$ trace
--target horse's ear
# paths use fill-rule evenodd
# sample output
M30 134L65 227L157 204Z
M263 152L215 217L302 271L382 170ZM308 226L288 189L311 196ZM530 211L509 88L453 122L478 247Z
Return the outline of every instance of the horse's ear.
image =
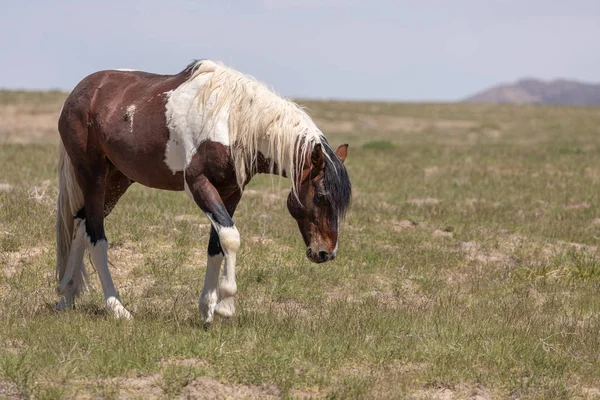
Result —
M347 156L348 148L348 144L343 144L339 146L336 151L336 155L338 156L343 164Z
M324 163L325 161L324 156L321 145L322 144L318 143L314 145L311 157L311 160L313 168L320 170L324 168Z

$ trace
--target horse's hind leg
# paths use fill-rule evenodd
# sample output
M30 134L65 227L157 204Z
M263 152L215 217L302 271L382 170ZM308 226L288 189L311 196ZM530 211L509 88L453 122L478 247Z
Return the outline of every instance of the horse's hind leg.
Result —
M108 173L105 193L104 208L104 217L108 216L121 197L133 182L126 176L114 167L111 167Z
M104 229L105 205L109 172L109 165L104 159L92 164L94 167L92 171L88 171L85 181L90 183L83 189L84 199L85 226L87 245L88 250L92 262L97 271L101 284L105 300L106 308L114 314L118 318L131 318L131 314L125 308L122 304L119 298L108 267L108 260L107 256L108 244Z
M85 248L85 225L82 218L74 216L73 221L74 228L67 263L67 267L65 270L69 275L66 279L65 276L58 276L59 280L59 285L64 279L64 284L61 285L59 291L61 294L61 298L55 307L57 311L74 308L75 299L80 293L84 287L87 275L83 261Z
M64 290L60 302L56 305L57 310L71 309L74 305L75 297L83 290L84 280L87 276L83 264L84 252L86 245L86 210L84 206L74 218L74 231L68 263L80 267L82 272L74 271L74 276L69 281ZM132 181L116 169L112 168L108 173L106 180L106 185L104 203L104 218L110 213L120 198L132 183Z

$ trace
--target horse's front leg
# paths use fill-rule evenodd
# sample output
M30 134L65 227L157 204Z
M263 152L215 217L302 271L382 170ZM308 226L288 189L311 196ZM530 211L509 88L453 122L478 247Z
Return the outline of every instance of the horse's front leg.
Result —
M226 207L216 189L204 175L186 175L186 189L200 208L204 211L210 220L212 225L208 251L206 277L200 301L200 311L202 316L208 323L212 322L215 312L222 316L231 317L234 313L234 298L237 291L235 276L236 255L240 246L240 235L231 217L239 199L239 195L231 196ZM221 263L225 258L225 265L224 272L217 296L217 286Z
M211 234L212 247L209 241L209 247L206 277L204 287L200 301L200 308L202 315L209 324L212 320L214 312L224 317L232 317L235 312L234 298L237 291L237 287L235 274L236 264L236 256L240 246L240 235L228 213L229 221L225 218L221 218L210 212L206 212L212 224ZM223 274L220 285L218 289L218 302L215 307L217 282L223 257L225 261ZM218 246L215 246L213 231L215 230L221 253L216 252Z
M207 263L205 279L203 288L199 303L200 314L205 320L208 323L212 322L218 299L218 280L220 273L221 265L223 261L224 255L222 250L217 232L213 226L211 226L210 237L207 252Z
M224 270L219 289L219 301L214 311L223 317L232 317L235 312L234 298L237 291L237 287L235 275L236 269L236 258L237 252L240 246L240 235L234 225L229 232L220 231L219 237L225 256Z

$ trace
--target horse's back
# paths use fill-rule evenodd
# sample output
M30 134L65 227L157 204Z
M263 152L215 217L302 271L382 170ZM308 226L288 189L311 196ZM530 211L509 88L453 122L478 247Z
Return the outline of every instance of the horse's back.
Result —
M169 133L166 123L165 109L168 92L175 89L187 79L186 74L168 75L161 75L140 71L103 70L93 73L82 79L70 94L65 102L59 121L59 131L68 153L72 158L75 153L90 152L80 145L84 143L92 143L93 150L107 157L116 168L120 170L131 179L147 186L165 189L180 190L184 187L181 174L174 174L164 162Z
M107 117L106 112L124 102L134 102L143 99L149 99L174 89L184 82L186 77L181 74L175 75L161 75L142 71L126 70L102 70L88 75L80 81L69 95L65 103L65 108L75 111L83 110L105 118Z

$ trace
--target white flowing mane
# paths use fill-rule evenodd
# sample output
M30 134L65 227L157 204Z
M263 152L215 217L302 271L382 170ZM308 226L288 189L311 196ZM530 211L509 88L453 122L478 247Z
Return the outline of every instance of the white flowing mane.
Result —
M286 176L290 179L293 193L297 195L297 176L303 170L307 154L312 150L314 145L322 142L323 135L307 113L295 103L276 94L258 81L233 69L209 60L201 60L192 65L192 72L189 81L203 75L212 73L198 94L199 101L204 117L204 129L211 129L222 111L228 113L230 149L237 176L238 185L242 188L248 176L256 165L257 157L259 151L270 160L270 170L274 173L274 164L278 167L277 173L281 175L285 171Z

